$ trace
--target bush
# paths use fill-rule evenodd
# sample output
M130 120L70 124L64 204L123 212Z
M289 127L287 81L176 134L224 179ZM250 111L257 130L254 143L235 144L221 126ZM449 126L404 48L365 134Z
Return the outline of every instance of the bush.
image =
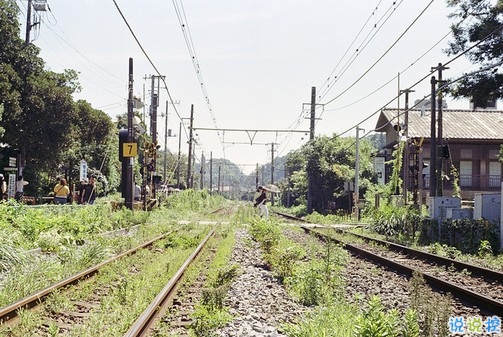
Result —
M419 240L420 244L427 245L436 242L454 247L463 253L478 254L482 246L485 246L484 253L489 250L487 245L491 246L491 251L495 252L499 251L499 224L485 220L462 219L458 220L446 219L441 222L433 219L426 219L421 222L421 228Z

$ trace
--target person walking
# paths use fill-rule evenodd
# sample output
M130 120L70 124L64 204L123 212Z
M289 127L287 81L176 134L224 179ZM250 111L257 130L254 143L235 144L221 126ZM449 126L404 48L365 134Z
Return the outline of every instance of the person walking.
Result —
M258 206L259 210L259 215L260 217L264 216L267 221L269 216L268 209L266 203L267 199L267 195L265 189L261 186L259 186L257 190L258 193L260 193L258 197L255 200L254 208Z
M0 174L0 188L1 194L0 199L2 199L2 200L6 198L7 186L5 179L3 174Z
M66 179L62 178L61 177L58 184L56 184L53 190L55 192L54 203L59 205L63 205L67 204L68 195L70 195L70 190L68 186L67 187L67 183Z
M19 202L21 202L23 198L24 194L24 186L28 185L28 182L24 180L22 175L19 175L17 181L16 180L16 185L15 200Z

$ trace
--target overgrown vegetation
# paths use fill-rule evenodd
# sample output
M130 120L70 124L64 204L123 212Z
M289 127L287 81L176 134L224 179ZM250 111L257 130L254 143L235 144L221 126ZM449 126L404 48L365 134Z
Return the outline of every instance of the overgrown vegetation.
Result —
M163 206L151 212L133 211L125 208L114 210L107 204L101 204L85 207L31 207L20 204L8 204L0 203L0 271L0 306L4 306L100 262L113 255L121 253L170 230L176 225L176 219L183 216L192 217L198 212L205 213L210 209L223 205L225 201L219 197L211 197L206 194L184 191L175 197L185 202L174 202L171 208ZM174 237L170 236L164 242L164 248L174 247L187 248L194 246L194 240L180 236Z
M329 243L323 246L313 245L306 251L295 243L284 238L278 225L274 222L252 221L250 232L264 250L264 256L279 280L283 282L289 292L298 302L313 308L302 320L294 324L285 324L283 329L292 337L336 336L346 337L375 337L396 336L408 337L431 336L434 331L438 332L438 336L448 336L448 327L447 323L451 298L433 293L425 284L424 280L416 274L410 281L411 295L411 307L403 313L394 309L386 310L379 297L373 296L365 299L365 294L360 302L349 304L344 297L344 283L341 276L347 260L347 253L339 246Z

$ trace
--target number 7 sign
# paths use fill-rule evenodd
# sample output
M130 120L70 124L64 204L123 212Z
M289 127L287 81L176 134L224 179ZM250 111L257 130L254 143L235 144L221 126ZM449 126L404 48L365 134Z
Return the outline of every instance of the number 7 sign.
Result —
M137 143L123 143L123 157L136 157L137 155Z

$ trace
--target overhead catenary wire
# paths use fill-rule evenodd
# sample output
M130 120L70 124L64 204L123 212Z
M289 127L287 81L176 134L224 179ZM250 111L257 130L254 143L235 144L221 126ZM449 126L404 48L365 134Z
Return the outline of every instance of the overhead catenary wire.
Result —
M380 29L394 12L397 7L403 2L401 1L397 6L395 0L392 5L381 17L374 26L376 26L386 15L386 18L379 28ZM389 51L414 24L419 18L427 9L431 5L434 0L432 0L421 12L416 18L401 35L399 38L388 50ZM367 20L362 28L344 54L343 58L351 48L354 43L361 32L375 14L375 12L378 8L382 1L380 1ZM368 42L360 44L359 52L365 48L368 44L372 38L376 36L377 32L372 35L370 40L367 39L370 34L363 40ZM360 101L371 95L387 85L393 81L397 76L393 78L380 87L371 93L367 95L358 101ZM303 108L297 120L297 125L300 125L300 121L304 118L305 112ZM318 124L318 122L321 118L324 111L330 111L325 109L325 106L329 103L324 103L322 112L318 117L318 120L314 123ZM442 41L449 34L446 34L443 38L432 47L428 51L423 54L423 57L426 54ZM319 95L318 100L319 100L333 87L329 86L325 91L324 94ZM342 58L329 76L329 80L339 65L342 61ZM422 58L422 56L406 68L407 70L415 63ZM376 61L372 67L376 65L384 56L387 52L377 61ZM355 85L358 81L362 79L364 75L363 75L352 85ZM347 64L346 71L349 66L352 62ZM390 14L388 14L392 8L393 9ZM349 106L357 103L355 102L349 105ZM371 68L366 71L368 72L372 69ZM324 85L327 83L326 81ZM346 89L349 90L350 88Z
M405 30L385 52L359 77L350 85L335 97L323 104L327 105L339 98L347 92L353 87L371 71L396 45L405 35L409 30L425 12L434 1L435 0L431 0L429 3Z
M198 79L201 90L203 95L215 129L219 129L217 121L211 104L205 82L203 78L201 67L199 62L187 19L183 5L182 0L172 0L178 20L181 27L184 38L196 75ZM223 139L221 134L217 130L217 134L220 140L222 147L223 153L225 159L225 147L223 143Z
M127 27L137 44L142 52L161 80L164 86L163 88L166 92L176 114L180 121L184 121L177 109L173 98L169 89L164 75L163 77L160 72L140 42L133 30L117 3L116 0L112 0L116 8ZM188 137L187 129L184 123L182 123L184 131L187 137Z
M395 12L396 9L402 4L403 0L398 3L397 5L395 0L388 9L374 25L373 29L371 30L360 44L355 50L351 58L347 61L339 72L337 76L333 77L331 81L327 84L327 88L323 92L319 94L318 100L323 99L333 87L333 86L350 67L354 63L357 58L362 52L377 35L377 34L384 26L390 18Z
M502 24L488 34L470 47L455 56L442 65L446 66L450 64L469 52L488 39L501 29L503 29L503 24ZM380 108L378 109L355 125L340 133L336 136L341 136L345 134L354 129L368 120L373 117L383 109L397 99L402 93L399 93ZM409 89L413 88L426 79L432 75L435 71L433 68L430 72L419 80L414 83ZM470 75L465 75L455 80L458 81ZM420 102L430 97L431 93L423 98ZM498 66L498 64L487 67L489 68ZM485 70L479 70L473 73L481 72ZM411 107L410 106L409 110L415 107L415 105ZM453 81L448 83L453 83ZM404 111L402 114L406 113Z

